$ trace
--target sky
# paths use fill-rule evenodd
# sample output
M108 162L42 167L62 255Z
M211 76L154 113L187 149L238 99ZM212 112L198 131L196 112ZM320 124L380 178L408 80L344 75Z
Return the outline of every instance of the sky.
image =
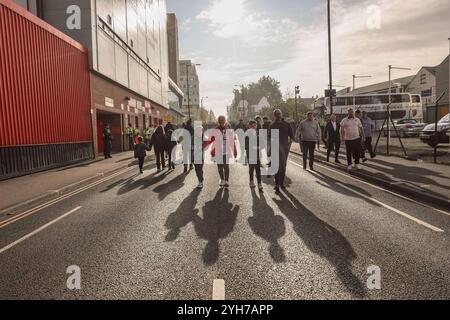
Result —
M328 50L326 0L166 0L168 12L175 12L179 21L180 59L190 59L202 65L198 69L201 85L201 96L206 97L204 106L217 114L226 114L226 107L232 103L234 86L254 82L264 75L270 75L280 82L283 94L293 95L294 87L299 84L302 97L309 98L317 95L321 96L328 85ZM423 66L435 66L442 62L449 53L450 21L450 0L332 0L332 35L333 83L337 86L352 86L352 74L372 76L371 78L357 79L357 87L388 80L388 65L411 68L411 71L394 70L393 78L398 78L415 74Z

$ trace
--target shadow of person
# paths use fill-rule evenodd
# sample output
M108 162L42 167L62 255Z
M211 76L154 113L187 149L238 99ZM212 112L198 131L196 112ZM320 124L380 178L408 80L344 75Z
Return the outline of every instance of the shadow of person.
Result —
M290 220L296 233L302 240L309 250L323 257L335 268L337 276L343 284L352 294L358 298L362 298L366 295L366 291L360 280L353 274L351 262L357 257L351 245L343 235L336 229L317 217L305 207L289 192L285 191L286 196L279 194L281 200L273 199L282 213Z
M259 199L255 190L252 188L253 208L252 206L253 216L248 218L248 222L254 234L269 243L269 253L272 259L276 263L282 263L286 261L284 250L278 242L285 234L286 231L283 217L276 215L273 209L268 204L264 194L261 194Z
M165 238L165 242L171 242L175 241L178 237L180 233L182 228L186 226L193 221L194 217L198 214L199 210L195 208L197 204L198 198L200 194L200 190L194 190L188 197L183 200L175 212L171 213L168 217L166 221L165 226L169 231Z
M239 206L234 206L229 201L229 193L221 189L216 194L213 200L206 202L202 210L203 214L203 218L199 217L196 213L193 220L195 230L199 238L209 241L208 242L202 254L203 263L208 266L210 266L217 262L220 254L220 247L219 240L225 238L233 231L240 208Z
M154 188L153 191L156 193L158 193L158 197L160 201L162 201L168 196L174 192L180 189L184 185L187 175L185 174L180 174L180 175L164 184L162 184Z

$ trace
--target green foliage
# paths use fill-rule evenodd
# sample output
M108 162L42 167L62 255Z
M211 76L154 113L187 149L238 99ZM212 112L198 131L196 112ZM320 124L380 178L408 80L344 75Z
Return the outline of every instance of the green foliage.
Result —
M285 118L293 120L298 119L300 120L306 118L306 114L308 111L308 106L301 102L301 98L298 99L297 107L296 109L295 99L291 99L283 100L279 82L275 79L269 76L262 76L259 80L241 88L241 89L234 89L234 98L232 104L228 108L228 118L230 122L237 122L242 117L242 113L238 109L238 105L241 100L246 100L249 104L249 106L257 105L263 97L266 97L271 107L264 108L257 114L263 117L266 116L272 118L274 109L278 108L282 110ZM250 108L244 118L245 121L256 116L256 112Z

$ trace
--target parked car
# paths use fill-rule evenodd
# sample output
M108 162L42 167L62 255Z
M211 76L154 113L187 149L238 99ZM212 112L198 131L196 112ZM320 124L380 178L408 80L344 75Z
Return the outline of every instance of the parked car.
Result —
M394 121L395 126L400 136L400 137L404 138L411 137L419 137L421 133L426 126L426 124L425 123L421 123L414 119L404 119L402 120ZM391 127L391 136L396 136L396 134L395 129ZM385 128L383 133L386 138L387 136L387 129Z
M445 116L438 122L437 131L437 136L435 136L435 124L430 124L425 127L420 136L421 141L428 144L433 148L442 143L450 143L450 138L447 134L450 130L450 113Z

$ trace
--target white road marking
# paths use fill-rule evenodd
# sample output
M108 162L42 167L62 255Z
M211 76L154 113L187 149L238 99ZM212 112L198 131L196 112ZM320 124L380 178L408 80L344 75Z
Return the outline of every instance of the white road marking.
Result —
M439 232L444 232L443 230L436 227L423 221L412 216L400 210L394 208L386 204L371 197L365 195L346 186L340 183L337 183L337 185L366 199L394 212L408 219L413 221L434 231Z
M371 187L376 189L393 195L397 197L411 202L426 208L436 211L445 215L450 216L450 212L439 209L428 205L417 201L399 194L367 182L363 180L350 175L346 174L323 165L315 164L317 165L314 166L319 167L345 177L359 182L363 184L371 186ZM289 161L290 163L296 166L301 167L300 165L290 160ZM299 156L294 156L297 157Z
M35 235L40 232L57 222L63 219L73 213L81 209L82 207L80 206L66 213L59 217L44 225L32 232L28 234L8 245L0 249L0 254L1 254L15 246Z
M62 201L75 195L92 188L114 178L118 176L129 172L136 169L131 168L127 168L127 169L120 171L105 178L103 178L88 185L81 188L68 193L57 198L37 206L19 214L15 215L8 219L4 220L0 222L0 229L1 229L7 226L35 213L39 211Z
M225 300L225 281L221 279L215 279L213 283L213 295L212 299L214 300L223 301Z

